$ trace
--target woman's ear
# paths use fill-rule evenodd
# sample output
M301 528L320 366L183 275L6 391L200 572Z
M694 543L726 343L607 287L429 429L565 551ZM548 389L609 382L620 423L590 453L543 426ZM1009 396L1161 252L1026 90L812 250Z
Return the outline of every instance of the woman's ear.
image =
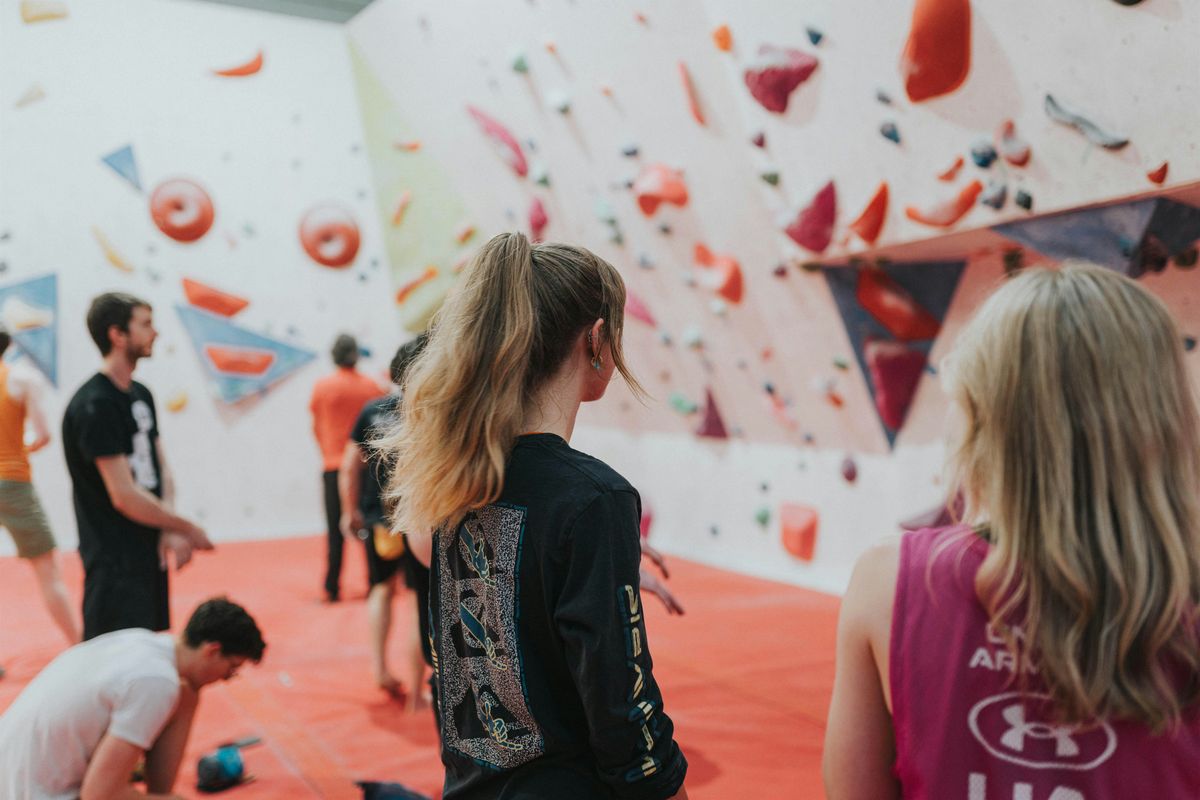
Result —
M597 319L591 327L588 334L588 338L590 349L590 357L594 359L601 355L603 346L605 341L604 334L604 319Z

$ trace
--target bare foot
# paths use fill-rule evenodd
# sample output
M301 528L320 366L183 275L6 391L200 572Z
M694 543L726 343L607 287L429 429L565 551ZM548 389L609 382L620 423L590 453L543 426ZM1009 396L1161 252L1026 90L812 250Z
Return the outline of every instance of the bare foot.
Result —
M377 686L397 700L405 698L406 694L401 683L391 675L385 675L376 679Z

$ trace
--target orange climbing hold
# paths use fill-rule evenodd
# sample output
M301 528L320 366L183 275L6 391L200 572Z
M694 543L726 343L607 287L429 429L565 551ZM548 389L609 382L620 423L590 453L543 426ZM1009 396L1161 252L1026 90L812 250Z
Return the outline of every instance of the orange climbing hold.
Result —
M412 192L406 189L402 194L398 201L392 216L391 221L392 226L399 226L403 220L409 206L412 200Z
M954 225L966 215L975 205L978 197L982 191L984 185L978 180L973 180L960 191L957 196L928 210L923 210L911 205L905 209L906 216L912 220L928 226L948 228Z
M1169 162L1164 161L1162 164L1152 171L1147 172L1147 178L1153 183L1157 185L1163 184L1166 180L1169 168Z
M878 238L886 218L889 200L889 187L885 180L879 186L869 202L857 219L850 223L850 229L869 245L873 245Z
M937 175L938 180L945 182L950 182L956 179L965 162L963 156L959 154L951 165Z
M691 114L698 124L702 126L706 125L706 121L702 110L699 101L695 86L689 71L685 63L681 61L677 64L685 92Z
M397 290L395 300L396 304L402 304L419 288L423 285L437 278L440 271L436 266L430 265L417 277L401 285Z
M660 164L652 164L645 166L632 186L640 209L645 216L652 216L661 203L665 202L682 207L688 203L688 191L680 172Z
M819 524L819 512L812 507L798 504L785 503L780 508L781 535L783 546L791 555L803 561L812 561L814 556L816 540Z
M971 12L969 0L916 0L913 12L910 32L900 63L900 70L908 97L915 103L953 92L964 82L970 70L971 54Z
M696 244L694 250L694 260L701 268L700 283L731 303L738 303L742 300L744 289L743 273L739 262L731 256L714 254L703 244Z
M209 344L204 347L205 353L217 370L221 372L251 376L260 376L265 374L274 362L276 357L272 351L224 345Z
M189 304L224 317L232 317L249 305L249 300L236 295L221 291L205 284L186 278L182 279L185 296Z
M712 37L715 45L721 52L730 52L732 48L732 36L730 28L727 24L722 24L712 32Z
M253 58L246 62L237 66L231 68L220 70L213 70L215 75L223 77L244 77L253 75L257 73L262 69L264 61L264 55L261 49Z
M940 330L940 323L935 317L917 303L913 297L881 269L867 266L859 271L856 287L856 301L890 333L901 341L916 341L934 339Z

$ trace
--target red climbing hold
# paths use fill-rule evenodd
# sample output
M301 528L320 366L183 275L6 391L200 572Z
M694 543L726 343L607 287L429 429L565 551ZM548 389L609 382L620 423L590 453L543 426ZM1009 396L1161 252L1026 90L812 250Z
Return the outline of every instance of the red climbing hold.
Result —
M536 242L541 241L544 229L549 220L543 205L539 198L534 197L531 203L528 213L529 223L533 241Z
M1023 167L1029 163L1031 156L1031 146L1016 134L1015 123L1011 120L1005 120L1001 125L998 131L997 137L1000 151L1006 161L1014 166Z
M706 389L705 404L702 413L702 419L695 432L697 436L724 439L728 438L727 430L715 402L711 389Z
M641 299L633 293L627 290L624 311L625 315L638 320L652 327L657 327L657 323L649 309Z
M841 467L841 474L845 481L851 484L855 483L858 476L858 467L853 457L848 455L843 461Z
M900 70L905 82L906 93L912 102L919 102L950 93L961 85L969 73L971 57L971 12L969 0L916 0L913 12L910 32L900 63Z
M957 196L928 210L923 210L911 205L905 209L906 216L912 220L930 226L947 228L952 226L964 217L975 205L977 199L983 188L982 183L978 180L973 180L961 190Z
M696 122L702 126L707 123L703 114L693 80L685 63L681 61L678 64L678 68L685 92L690 112Z
M798 50L763 44L759 51L759 61L744 72L744 80L753 97L767 110L781 114L786 112L791 94L796 88L810 77L819 64L818 58Z
M876 242L886 218L889 200L889 188L886 181L881 183L867 205L857 219L850 223L850 229L869 245L873 245Z
M965 162L963 156L959 154L951 165L937 175L938 179L945 182L950 182L956 179Z
M791 555L803 561L813 561L816 538L819 525L819 512L810 506L786 503L780 507L781 533L783 546Z
M395 297L396 304L402 304L418 289L422 286L432 281L438 277L440 272L437 266L429 265L425 269L421 274L410 280L400 285L397 290Z
M1164 161L1162 164L1152 171L1147 172L1147 178L1153 183L1157 185L1163 184L1166 180L1169 168L1169 162Z
M185 296L189 304L224 317L232 317L249 305L249 300L242 297L221 291L202 283L186 278L182 279Z
M632 187L640 209L647 216L652 216L661 203L665 202L680 206L686 205L688 201L688 191L680 172L660 164L650 164L643 168Z
M272 351L228 345L209 344L204 347L204 351L216 370L226 373L251 376L260 376L265 374L274 362L276 357Z
M926 354L896 341L873 339L867 341L864 347L864 356L872 382L876 407L885 426L893 432L901 430L927 361Z
M869 267L859 271L856 289L856 301L890 333L901 341L916 341L934 339L940 330L940 324L936 318L916 302L906 291L881 269Z
M743 296L744 286L742 269L739 262L731 256L714 254L703 244L696 244L694 250L694 260L701 268L699 279L700 283L731 303L739 303Z
M501 157L505 160L518 176L525 177L528 172L528 165L520 145L508 129L484 112L472 106L468 106L467 110L494 146Z
M815 195L809 205L799 212L798 216L785 230L788 236L799 245L813 252L820 253L827 249L832 239L836 213L836 189L833 181L830 181Z

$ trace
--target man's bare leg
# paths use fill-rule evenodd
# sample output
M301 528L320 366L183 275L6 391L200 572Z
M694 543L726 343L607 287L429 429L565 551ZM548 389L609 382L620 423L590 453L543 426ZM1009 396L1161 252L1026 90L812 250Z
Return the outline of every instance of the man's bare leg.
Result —
M81 637L80 629L71 606L70 600L63 581L57 557L57 550L53 550L29 560L35 573L41 592L44 604L56 624L60 629L70 645L79 644Z
M390 672L387 665L387 647L392 619L392 601L395 593L396 577L393 577L370 588L367 600L372 650L372 657L375 679L378 686L393 695L398 695L402 689L400 683Z

